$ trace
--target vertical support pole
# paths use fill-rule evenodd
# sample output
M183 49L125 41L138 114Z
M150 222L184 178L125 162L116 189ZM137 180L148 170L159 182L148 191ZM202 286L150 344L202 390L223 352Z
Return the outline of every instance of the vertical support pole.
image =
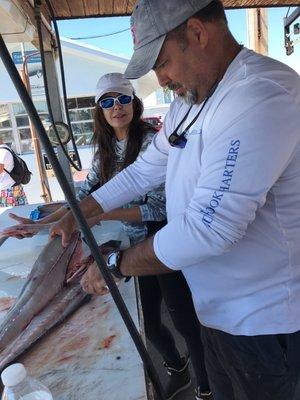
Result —
M40 179L41 191L41 196L46 203L51 202L52 198L49 184L44 164L42 158L42 153L40 143L37 137L36 132L31 120L29 120L29 123L32 140L34 150L35 158L36 165L38 169ZM30 97L31 97L31 90L29 80L26 71L22 69L20 72L21 77Z
M62 103L61 101L56 69L55 64L54 54L49 51L45 51L45 66L47 75L47 79L49 92L51 108L52 108L53 116L55 122L64 122L64 115ZM69 184L74 193L74 184L69 162L62 150L58 145L58 159L61 166L65 174Z
M15 117L13 109L13 105L12 103L8 103L8 110L10 118L12 130L12 133L14 140L17 153L21 154L22 152L20 139L20 135L19 135L16 121L16 117Z
M266 8L256 8L254 9L248 9L247 12L248 34L248 47L253 50L261 54L266 55L268 54L268 16Z
M42 158L42 152L40 143L37 137L37 135L31 120L29 118L29 123L33 146L35 158L35 162L38 170L40 180L41 192L41 196L43 200L47 203L52 201L52 197L48 180L45 167ZM21 78L25 86L30 97L32 98L31 88L28 73L28 66L27 62L30 60L26 57L25 46L22 42L21 45L21 50L23 61L23 67L20 71Z

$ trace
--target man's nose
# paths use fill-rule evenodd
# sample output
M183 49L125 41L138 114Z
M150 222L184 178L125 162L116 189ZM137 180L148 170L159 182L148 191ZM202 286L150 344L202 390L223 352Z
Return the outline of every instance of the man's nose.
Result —
M156 70L154 71L157 77L159 85L162 87L168 86L166 85L168 84L170 80L166 74L160 71Z

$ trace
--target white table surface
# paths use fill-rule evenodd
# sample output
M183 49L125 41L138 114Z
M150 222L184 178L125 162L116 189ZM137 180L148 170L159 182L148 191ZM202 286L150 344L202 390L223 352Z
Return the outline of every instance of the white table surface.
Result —
M49 387L56 400L137 400L147 400L146 388L143 365L128 332L110 295L99 297L94 297L91 301L80 308L60 326L55 328L36 344L19 359L26 367L31 375L38 378ZM25 281L26 277L39 253L47 241L48 233L41 233L32 238L20 240L9 238L0 248L0 322L18 294ZM116 222L107 222L100 227L96 227L95 235L99 244L111 239L123 239L123 246L127 245L126 238L120 231L120 224ZM121 283L120 291L134 321L138 326L138 316L134 284L132 280L127 283ZM14 223L8 216L9 210L1 210L0 230ZM19 215L28 216L34 205L15 207L13 211Z

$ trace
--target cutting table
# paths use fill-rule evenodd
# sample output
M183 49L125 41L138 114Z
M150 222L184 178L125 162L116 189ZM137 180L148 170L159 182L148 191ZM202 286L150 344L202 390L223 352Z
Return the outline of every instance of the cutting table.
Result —
M125 400L144 400L152 398L151 391L146 383L143 365L130 336L122 320L110 294L100 297L94 296L91 301L84 305L79 309L60 326L56 327L17 360L24 364L31 375L39 379L48 386L56 400L117 400L121 398ZM21 240L10 238L0 247L0 323L9 308L14 302L35 260L48 239L48 232L43 232L31 238ZM100 226L94 227L94 234L98 243L103 243L111 239L122 240L122 247L128 246L128 239L121 230L121 224L117 222L105 222ZM126 283L122 283L119 288L135 324L139 324L139 314L134 279ZM0 230L15 223L8 216L8 212L12 210L0 208ZM18 215L28 217L35 205L25 205L13 209Z

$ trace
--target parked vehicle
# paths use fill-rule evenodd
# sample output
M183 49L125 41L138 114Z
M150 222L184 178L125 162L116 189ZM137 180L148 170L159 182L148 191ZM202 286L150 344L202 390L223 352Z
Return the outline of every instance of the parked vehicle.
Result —
M162 116L151 116L149 117L144 117L143 120L149 123L154 126L157 131L159 131L161 128L163 124L161 117Z

